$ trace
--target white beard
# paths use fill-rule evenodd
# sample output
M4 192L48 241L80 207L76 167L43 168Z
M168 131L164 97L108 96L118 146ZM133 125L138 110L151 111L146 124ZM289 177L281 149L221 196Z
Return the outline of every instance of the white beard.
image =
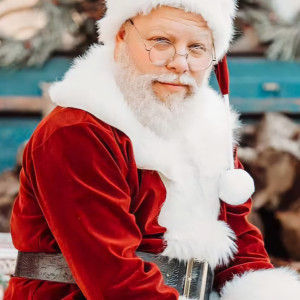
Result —
M116 82L120 89L126 101L140 123L144 126L149 128L157 134L166 138L171 137L183 121L183 117L191 110L195 101L194 95L199 88L195 80L187 75L166 74L162 75L142 74L138 71L128 55L127 49L124 43L120 49L116 65L115 74ZM164 101L160 100L153 91L152 84L156 80L163 82L173 82L178 81L182 84L188 85L190 92L182 94L170 93Z

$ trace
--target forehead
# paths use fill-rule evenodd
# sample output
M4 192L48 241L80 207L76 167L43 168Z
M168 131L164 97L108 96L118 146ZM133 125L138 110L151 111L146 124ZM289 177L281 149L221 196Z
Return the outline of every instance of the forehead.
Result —
M208 35L212 36L212 33L205 20L202 16L197 14L186 12L182 9L174 8L172 7L162 6L153 10L147 15L139 15L133 18L133 19L136 24L140 24L140 28L145 31L158 29L166 31L173 30L177 32L178 34L186 32L192 32L195 34Z

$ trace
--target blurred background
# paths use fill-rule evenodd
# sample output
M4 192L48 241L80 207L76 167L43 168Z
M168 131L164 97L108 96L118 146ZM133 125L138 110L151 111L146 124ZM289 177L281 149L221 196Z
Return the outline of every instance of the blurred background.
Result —
M239 157L256 182L256 192L253 197L253 209L250 219L263 233L267 249L275 266L288 265L299 271L300 267L300 80L300 0L240 0L238 16L236 23L237 32L229 54L229 64L231 79L231 103L240 113L244 125L241 142L238 151ZM99 0L0 0L0 283L4 288L13 269L16 252L12 247L9 231L9 222L13 202L19 187L18 177L22 162L22 153L25 144L41 119L53 109L47 93L49 85L53 82L60 79L69 67L73 58L84 53L89 46L98 40L95 21L101 18L105 12L105 4ZM212 76L211 83L217 90L216 79Z

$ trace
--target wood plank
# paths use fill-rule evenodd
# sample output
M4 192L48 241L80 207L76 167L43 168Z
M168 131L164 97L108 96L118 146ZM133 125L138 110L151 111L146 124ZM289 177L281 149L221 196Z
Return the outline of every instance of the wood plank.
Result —
M43 98L41 97L28 97L16 96L14 97L0 97L0 112L3 113L36 113L40 114L42 112L43 106Z
M239 98L231 97L230 101L234 108L236 108L238 112L246 114L248 113L257 114L271 112L279 112L293 114L300 114L300 98Z
M264 99L260 98L252 99L242 98L238 98L232 97L230 100L231 104L241 113L256 113L277 112L281 112L295 114L300 114L300 98L266 98ZM46 103L46 99L42 97L26 97L16 96L14 97L0 97L0 113L32 113L41 114Z
M23 96L30 97L40 97L42 93L40 86L41 82L55 82L61 80L64 74L69 68L71 64L71 59L61 57L58 57L48 60L44 65L40 67L36 67L26 68L18 70L9 70L0 68L0 97L10 97L14 96L23 97Z

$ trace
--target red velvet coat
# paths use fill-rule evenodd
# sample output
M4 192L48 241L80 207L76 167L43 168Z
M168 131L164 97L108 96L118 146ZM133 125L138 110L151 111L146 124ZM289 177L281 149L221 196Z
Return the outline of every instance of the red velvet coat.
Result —
M110 126L83 110L58 107L39 125L29 142L24 153L23 168L20 175L20 191L14 205L11 223L11 230L14 244L17 249L27 252L63 252L78 285L56 283L44 281L12 278L5 294L4 300L27 300L32 299L45 300L72 299L109 300L166 299L170 300L179 298L177 291L165 285L158 269L154 264L146 263L134 255L136 249L160 254L164 247L162 237L166 229L158 225L157 218L166 196L166 190L157 172L137 169L130 140L124 133ZM264 248L262 237L258 230L247 221L251 205L250 199L245 205L231 206L222 202L219 219L227 222L234 231L237 237L238 252L228 266L217 269L215 273L215 287L219 289L236 274L252 269L272 268ZM241 168L241 164L236 159L236 167Z

